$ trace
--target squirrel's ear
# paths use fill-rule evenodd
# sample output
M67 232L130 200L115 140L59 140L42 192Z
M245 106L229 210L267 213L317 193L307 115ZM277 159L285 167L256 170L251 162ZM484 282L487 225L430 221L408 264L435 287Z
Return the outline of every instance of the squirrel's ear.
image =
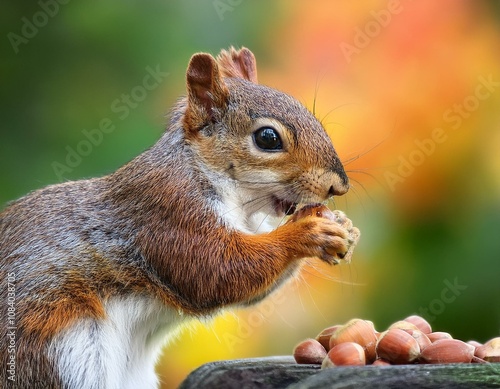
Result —
M191 59L187 71L187 80L188 102L186 113L187 128L193 129L197 129L207 122L214 120L214 116L226 107L229 92L220 75L218 64L211 55L203 53L193 55Z
M225 77L235 77L244 79L257 84L257 71L255 58L252 52L248 49L244 47L237 51L232 47L227 51L223 49L217 57L217 61L220 66L222 75Z

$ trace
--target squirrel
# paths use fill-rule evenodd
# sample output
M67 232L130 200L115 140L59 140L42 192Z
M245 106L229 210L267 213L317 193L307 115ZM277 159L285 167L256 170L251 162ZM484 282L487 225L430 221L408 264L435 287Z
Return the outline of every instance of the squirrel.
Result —
M319 121L293 97L258 83L255 56L246 48L231 48L214 57L206 53L197 53L191 57L186 74L187 95L179 99L172 109L167 129L153 146L111 174L97 178L60 183L37 190L9 204L0 214L0 293L2 297L0 339L0 380L17 388L155 388L158 384L154 366L163 345L174 338L187 320L210 318L225 309L252 305L263 299L296 273L305 258L316 257L334 265L352 246L347 229L330 219L311 214L283 223L285 217L294 213L299 204L323 203L332 197L345 194L349 188L348 177L328 135Z

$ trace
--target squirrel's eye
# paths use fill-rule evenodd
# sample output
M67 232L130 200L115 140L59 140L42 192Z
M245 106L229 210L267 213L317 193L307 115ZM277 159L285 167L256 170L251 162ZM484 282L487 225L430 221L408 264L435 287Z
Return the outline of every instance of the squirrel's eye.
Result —
M280 137L278 133L274 128L270 127L262 127L255 131L253 135L254 141L257 146L258 147L263 150L269 151L282 150L283 148L282 142Z

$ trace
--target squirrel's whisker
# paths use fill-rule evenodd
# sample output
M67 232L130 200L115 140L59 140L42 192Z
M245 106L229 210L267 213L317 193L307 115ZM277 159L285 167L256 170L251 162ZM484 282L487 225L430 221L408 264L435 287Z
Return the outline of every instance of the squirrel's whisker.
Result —
M389 135L388 135L371 147L363 152L355 155L354 156L342 161L343 165L346 166L355 161L368 154L374 150L379 147L389 139Z

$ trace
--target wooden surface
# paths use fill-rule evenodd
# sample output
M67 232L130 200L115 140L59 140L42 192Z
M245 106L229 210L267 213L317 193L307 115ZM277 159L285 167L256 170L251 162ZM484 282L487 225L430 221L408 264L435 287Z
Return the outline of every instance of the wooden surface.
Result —
M321 370L315 365L297 365L291 356L284 356L212 362L204 365L192 372L181 385L179 389L273 389L277 388L300 389L312 389L383 388L393 389L408 388L448 389L483 388L500 388L500 364L459 364L437 365L408 365L377 367L373 366L353 367L339 367Z

